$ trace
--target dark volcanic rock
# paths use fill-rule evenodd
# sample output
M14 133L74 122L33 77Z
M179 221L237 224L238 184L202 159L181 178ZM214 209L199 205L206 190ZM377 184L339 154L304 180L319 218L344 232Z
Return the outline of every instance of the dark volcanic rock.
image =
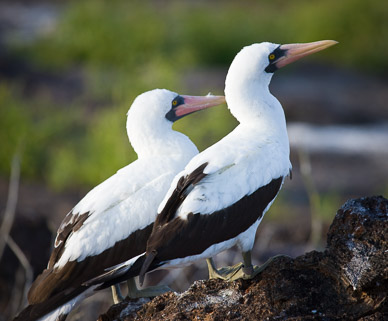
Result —
M388 319L387 291L388 287L387 249L388 215L388 200L382 197L372 197L351 200L344 204L337 214L329 230L327 247L324 252L313 251L297 258L279 257L275 258L264 271L252 280L241 280L230 283L218 280L196 281L186 292L179 294L170 292L158 297L143 305L136 301L128 301L112 307L108 312L100 317L100 321L121 320L299 320L381 320Z

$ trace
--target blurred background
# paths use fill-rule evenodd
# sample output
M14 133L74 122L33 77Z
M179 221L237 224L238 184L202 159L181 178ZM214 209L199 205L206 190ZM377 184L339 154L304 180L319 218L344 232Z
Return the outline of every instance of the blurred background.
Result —
M293 170L293 180L287 180L280 195L259 227L254 250L254 262L261 265L271 256L281 253L294 257L313 249L322 250L325 245L327 230L339 206L350 198L388 193L388 3L378 0L279 1L111 1L94 0L76 1L0 1L0 320L8 320L25 302L24 295L31 282L46 266L56 230L66 213L93 187L136 158L126 136L126 113L136 95L154 88L166 88L183 94L204 95L208 93L223 94L224 81L229 65L236 54L243 46L256 42L269 41L281 44L331 39L339 41L338 45L293 64L276 73L272 80L271 91L282 102L288 122ZM175 124L174 128L185 133L203 150L231 131L237 123L224 105L184 118ZM208 277L205 261L187 268L153 273L147 280L151 283L163 282L177 291L185 290L194 280ZM109 291L103 291L88 300L71 316L70 320L91 320L112 305ZM217 257L217 265L234 264L242 259L233 248Z

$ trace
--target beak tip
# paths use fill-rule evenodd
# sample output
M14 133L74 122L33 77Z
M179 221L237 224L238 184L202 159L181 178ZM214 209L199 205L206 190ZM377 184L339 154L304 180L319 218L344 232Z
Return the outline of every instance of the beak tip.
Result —
M322 40L324 41L320 41L316 43L321 43L321 49L318 51L325 49L334 45L338 44L339 42L335 40Z

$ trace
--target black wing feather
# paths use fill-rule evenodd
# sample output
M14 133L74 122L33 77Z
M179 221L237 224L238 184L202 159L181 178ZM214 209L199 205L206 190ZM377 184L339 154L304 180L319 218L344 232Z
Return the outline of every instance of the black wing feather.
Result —
M191 186L195 185L203 179L207 175L202 172L208 164L208 161L194 170L193 172L186 176L182 176L179 180L175 189L171 195L162 211L157 215L154 226L154 230L163 225L171 221L175 216L176 212L179 207L183 202L188 194L184 192Z

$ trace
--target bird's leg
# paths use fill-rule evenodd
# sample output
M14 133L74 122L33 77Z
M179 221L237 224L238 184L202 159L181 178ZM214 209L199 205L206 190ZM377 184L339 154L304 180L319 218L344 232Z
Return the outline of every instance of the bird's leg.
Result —
M172 289L165 285L155 286L148 287L143 289L138 289L134 278L130 278L132 279L127 280L128 290L128 297L131 298L152 297L154 297L170 291L172 291Z
M120 285L118 284L114 284L116 285L111 286L112 291L112 295L114 303L115 304L117 304L123 301L124 299L121 292Z
M233 275L227 280L232 281L239 279L251 279L259 273L266 267L264 266L260 266L260 267L252 265L251 255L251 251L242 252L242 254L243 262L241 268Z
M264 264L260 266L252 265L251 256L251 251L246 251L248 252L242 252L243 261L243 265L242 268L229 279L231 281L239 279L251 279L266 269L269 264L277 258L285 256L283 255L277 255L268 259Z
M209 274L209 279L217 279L228 280L242 268L243 264L239 263L233 266L228 267L224 267L219 269L216 268L214 261L212 258L207 258L206 261L208 266Z
M252 265L251 252L252 251L248 251L246 252L242 252L243 261L244 265L242 269L245 274L248 275L252 275L254 272L254 266Z
M218 274L219 275L213 259L211 258L207 258L206 260L208 267L209 275L209 279L213 279L218 278Z

